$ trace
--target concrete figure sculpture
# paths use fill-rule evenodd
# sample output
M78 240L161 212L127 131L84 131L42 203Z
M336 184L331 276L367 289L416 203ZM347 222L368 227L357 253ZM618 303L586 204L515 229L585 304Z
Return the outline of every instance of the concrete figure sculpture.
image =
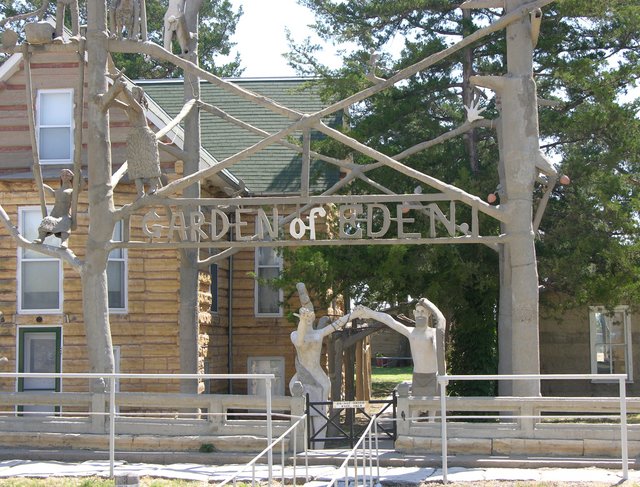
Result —
M438 352L438 347L437 330L444 331L446 321L442 313L432 302L425 298L421 298L416 304L414 312L415 327L409 327L401 323L388 314L371 310L365 307L357 307L352 313L352 317L369 318L378 321L407 337L409 341L414 367L411 393L415 396L438 395L437 378L437 373L444 373L443 366L439 367ZM429 326L430 317L433 317L434 327Z
M291 340L296 349L296 359L295 363L296 373L292 378L289 385L291 391L295 390L294 384L298 382L302 383L305 393L309 394L311 401L328 401L331 385L330 380L321 365L321 351L323 339L332 333L344 327L351 320L352 314L346 315L322 328L314 329L315 313L303 283L298 283L297 287L302 305L297 315L299 319L297 329L291 333Z
M74 175L72 171L68 169L62 169L60 173L60 187L56 190L45 184L43 186L46 192L54 196L55 202L50 215L44 217L38 228L38 238L34 240L34 243L42 243L47 236L54 235L62 240L60 246L66 248L71 229L71 210L73 187L73 181Z
M113 16L114 23L112 27L117 38L122 39L125 31L128 38L134 40L138 39L140 32L141 0L115 0L115 6Z
M304 283L298 283L297 287L302 305L297 315L299 319L297 329L291 333L291 340L296 350L295 366L296 372L289 383L289 388L292 395L309 394L309 402L317 402L328 401L331 388L331 382L321 364L321 355L323 339L332 333L344 327L351 319L351 314L346 315L321 328L314 328L315 312ZM310 416L312 416L313 434L319 431L323 419L319 411L326 411L326 407L315 407Z
M145 195L145 184L148 194L154 194L160 186L160 179L161 173L159 159L158 143L155 134L148 126L145 114L146 102L143 90L137 86L129 87L122 78L123 72L118 72L110 77L115 80L112 86L105 96L103 103L103 111L114 105L122 108L126 111L131 127L131 131L127 138L127 154L128 174L130 179L134 180L139 198ZM126 99L125 103L119 102L116 98L120 93Z
M78 0L58 0L56 3L56 20L55 37L61 39L62 39L64 27L64 20L66 8L69 7L71 17L72 25L71 29L72 37L77 37L79 34L79 11Z
M186 0L169 0L169 4L164 17L164 48L168 51L172 52L172 43L174 35L180 46L182 54L186 54L189 48L189 44L192 36L188 29L186 21L185 12Z

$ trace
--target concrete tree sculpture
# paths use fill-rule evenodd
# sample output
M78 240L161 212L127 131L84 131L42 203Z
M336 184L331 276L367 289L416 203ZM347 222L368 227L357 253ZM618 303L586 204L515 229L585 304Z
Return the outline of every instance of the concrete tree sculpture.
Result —
M276 228L291 224L314 226L314 218L324 210L313 205L341 202L349 207L339 216L344 224L338 238L353 242L364 233L358 228L357 213L364 203L383 212L391 220L382 203L398 202L397 214L398 238L379 241L386 244L401 240L412 243L479 243L505 246L505 288L512 294L508 304L512 319L513 343L528 349L514 347L513 362L519 372L538 372L537 354L527 352L537 344L537 280L533 242L532 190L538 173L552 169L539 154L536 99L531 67L532 30L530 13L554 0L506 0L506 13L499 20L476 31L442 51L406 67L386 79L373 76L373 85L315 112L306 114L245 90L196 66L199 0L171 3L183 27L166 30L165 46L180 29L181 56L149 41L139 42L135 36L126 39L110 35L107 29L107 10L104 0L88 0L86 42L88 119L88 195L90 220L85 259L80 262L70 250L29 242L20 236L1 207L0 218L19 245L64 259L80 272L82 278L84 318L92 372L111 372L115 369L109 319L106 268L110 251L119 248L181 248L180 333L180 371L197 371L197 271L201 232L193 231L194 238L176 242L111 242L115 224L152 205L177 205L198 216L201 202L199 182L218 173L274 144L294 145L301 154L299 196L292 198L245 198L243 204L296 206L295 210L276 220ZM502 136L505 201L498 207L401 162L404 158L489 122L479 118L480 108L468 104L470 120L434 140L428 140L391 157L325 124L326 117L348 108L411 77L502 28L507 28L509 73L500 79L475 78L477 86L488 86L499 92L502 99ZM140 99L121 85L116 76L114 87L109 88L109 53L136 53L171 63L185 72L185 105L172 124L184 122L186 139L183 150L157 145L160 150L170 150L184 162L184 175L147 196L116 209L112 192L126 170L126 164L113 174L108 113L106 109L120 92L124 97L127 109L136 112L132 124L140 127ZM199 108L262 136L259 141L208 167L199 168ZM273 134L248 125L200 101L199 82L203 79L238 97L288 119L289 125ZM311 130L333 139L347 150L366 156L368 162L361 164L320 155L311 150ZM342 169L345 176L320 195L312 195L311 162L314 158ZM431 192L397 194L375 181L374 171L383 166L420 186L429 187ZM402 229L412 221L404 215L405 201L417 204L434 217L431 235L423 236ZM337 195L356 181L364 182L383 193L368 199L362 195ZM505 235L482 235L479 213L504 225ZM214 258L222 258L234 249L260 244L257 236L224 243L228 248ZM84 68L84 38L78 43L49 46L44 48L77 50ZM468 206L468 222L455 222L455 203ZM320 243L297 238L276 242L285 247ZM236 198L208 200L210 206L238 205ZM306 327L296 339L309 334L307 307L300 319ZM535 395L539 389L532 382L518 392ZM435 227L437 218L448 234L438 238ZM451 216L447 219L437 203L447 201ZM301 145L290 143L288 136L302 132ZM30 45L24 44L27 72ZM37 148L34 142L34 174L37 170ZM311 338L330 332L312 330ZM76 115L76 125L82 126L81 113ZM356 232L350 234L344 229L350 225ZM30 85L27 90L30 104L32 96ZM43 194L42 181L35 176ZM219 247L221 242L212 242L211 247ZM33 111L29 110L32 131ZM163 130L154 135L161 139ZM82 97L75 105L82 107Z

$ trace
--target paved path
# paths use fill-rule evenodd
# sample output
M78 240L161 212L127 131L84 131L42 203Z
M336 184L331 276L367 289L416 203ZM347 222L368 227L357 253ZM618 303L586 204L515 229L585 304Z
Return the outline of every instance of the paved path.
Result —
M474 468L451 467L448 472L448 482L464 482L494 480L510 481L599 482L613 486L622 482L621 471L593 467L581 468ZM207 465L191 463L179 463L168 465L116 462L115 471L116 476L127 475L202 481L221 481L233 475L240 469L242 465ZM109 477L109 461L89 461L72 463L48 461L6 460L0 462L0 478L17 477L47 478L56 476L65 477L99 476ZM382 485L416 485L426 482L442 482L442 471L436 467L380 467L379 478ZM309 465L309 486L322 486L335 475L344 476L344 471L338 472L336 466ZM268 479L268 471L265 465L256 466L256 478L261 479ZM305 465L298 465L295 474L299 484L304 483L305 477ZM277 481L282 479L282 469L276 464L273 468L273 479ZM285 479L294 478L294 467L286 466L284 471ZM628 474L631 481L640 482L640 471L633 470ZM238 480L251 480L251 471L240 476ZM349 469L349 476L353 477L353 469ZM373 473L377 476L375 467Z

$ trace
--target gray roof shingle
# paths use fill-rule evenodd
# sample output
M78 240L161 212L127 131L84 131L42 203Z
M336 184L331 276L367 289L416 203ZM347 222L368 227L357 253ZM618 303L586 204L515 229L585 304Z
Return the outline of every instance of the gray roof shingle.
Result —
M255 194L265 193L270 194L295 193L300 191L301 154L281 145L275 144L228 168L231 173L243 180L249 190ZM295 110L306 113L313 113L323 108L317 89L307 80L300 78L268 78L262 79L235 79L231 81L244 89L264 96ZM208 83L201 83L201 100L217 107L234 117L272 134L290 125L291 120ZM260 141L262 137L202 110L201 115L201 144L218 162ZM135 81L143 87L144 91L173 118L183 106L183 80ZM320 192L335 183L339 177L338 168L320 161L312 161L311 172L311 188L314 193ZM339 120L339 114L334 116L329 123L334 126ZM320 133L312 133L312 137L318 137ZM297 132L296 137L301 139L301 134Z

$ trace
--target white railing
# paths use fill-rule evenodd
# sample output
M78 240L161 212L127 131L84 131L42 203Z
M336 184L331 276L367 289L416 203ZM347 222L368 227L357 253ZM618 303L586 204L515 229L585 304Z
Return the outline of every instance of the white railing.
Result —
M447 461L447 401L446 388L450 380L463 381L490 380L586 380L602 379L603 375L593 374L524 374L520 375L445 375L437 377L440 385L440 410L441 430L442 468L443 482L447 484L447 472L448 468ZM622 476L623 480L628 480L628 435L626 393L626 374L607 374L607 380L617 380L619 385L619 411ZM539 419L539 416L527 416L517 415L513 418L528 419ZM456 416L456 419L463 419L478 418L478 416ZM529 398L523 397L521 401L525 401ZM485 419L491 418L488 416L481 416ZM497 420L504 417L498 415Z
M109 418L109 447L110 477L114 476L116 425L116 420L120 415L117 409L116 398L116 391L118 382L127 379L156 380L209 380L256 379L265 381L265 392L264 401L258 401L259 396L255 396L255 407L266 405L266 442L268 446L265 450L270 476L273 468L273 416L271 386L271 381L275 379L274 374L132 374L110 373L0 373L0 378L11 378L18 379L23 378L58 379L90 379L108 382L108 387L109 405L108 412L94 411L90 410L85 413L91 416L105 416ZM20 400L21 404L28 404L28 394L22 394ZM32 411L25 414L36 415L49 415L49 412ZM224 414L207 412L196 414L210 416ZM56 400L54 394L50 392L52 404L56 405ZM292 427L288 432L296 428Z
M256 485L256 478L255 465L264 455L272 452L274 447L280 442L281 447L281 484L285 486L285 456L284 439L291 433L293 445L292 451L293 465L293 484L295 487L297 480L297 436L296 431L299 427L303 428L305 468L305 482L309 482L309 473L308 466L306 424L306 414L301 417L289 428L285 432L258 454L248 463L239 470L216 485L221 487L231 482L236 485L236 479L251 467L252 471L252 485ZM273 472L272 463L268 463L268 485L271 485L273 480Z
M339 479L344 479L344 486L349 487L349 479L351 476L349 470L350 464L353 471L354 486L359 486L380 487L380 471L379 456L378 433L378 415L374 414L358 441L350 451L345 459L337 469L326 487L333 487ZM359 458L361 458L361 466L358 465Z

